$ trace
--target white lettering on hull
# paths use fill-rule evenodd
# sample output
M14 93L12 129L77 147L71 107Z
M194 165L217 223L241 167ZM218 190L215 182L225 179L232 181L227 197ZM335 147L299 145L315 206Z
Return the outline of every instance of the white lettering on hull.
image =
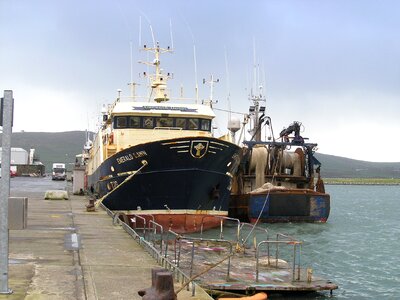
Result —
M116 159L116 160L118 164L122 164L129 161L139 158L146 157L147 155L146 151L142 150L143 151L139 151L132 153L131 153L121 156L117 158Z

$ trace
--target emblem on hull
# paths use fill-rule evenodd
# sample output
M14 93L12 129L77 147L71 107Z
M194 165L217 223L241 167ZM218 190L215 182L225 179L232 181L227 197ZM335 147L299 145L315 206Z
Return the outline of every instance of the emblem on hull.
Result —
M206 154L208 150L209 142L204 140L194 140L192 141L191 142L190 152L193 158L202 158Z

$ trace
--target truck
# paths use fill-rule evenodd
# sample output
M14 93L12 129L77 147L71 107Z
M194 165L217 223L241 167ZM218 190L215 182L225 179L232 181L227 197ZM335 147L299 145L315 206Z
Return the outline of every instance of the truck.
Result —
M52 170L52 180L66 180L66 168L64 163L53 163Z

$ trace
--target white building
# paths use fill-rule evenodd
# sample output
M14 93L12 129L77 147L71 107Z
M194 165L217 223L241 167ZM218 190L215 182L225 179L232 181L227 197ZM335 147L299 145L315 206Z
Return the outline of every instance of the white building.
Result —
M27 151L22 148L11 148L11 159L10 164L13 165L24 165L28 164L28 151ZM2 152L2 148L0 146L0 153ZM1 163L1 155L0 157L0 165Z

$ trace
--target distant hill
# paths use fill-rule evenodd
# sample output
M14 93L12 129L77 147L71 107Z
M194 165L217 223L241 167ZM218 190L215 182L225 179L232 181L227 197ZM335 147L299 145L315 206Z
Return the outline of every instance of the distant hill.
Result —
M11 141L12 147L21 147L28 151L31 148L35 148L40 161L46 166L46 172L50 172L52 163L55 162L65 162L71 166L75 161L75 155L80 154L86 139L86 131L72 131L68 132L58 132L54 133L44 132L13 132ZM323 154L317 153L316 157L322 164L321 175L326 178L400 178L400 162L392 163L384 163L370 162Z
M75 161L75 155L82 153L83 146L86 140L86 131L70 131L68 132L16 132L12 133L11 142L11 147L20 147L28 151L34 147L37 158L45 165L45 171L50 173L53 162L63 162L69 165L71 170L72 165ZM0 139L1 141L1 134Z
M321 172L322 177L331 178L400 178L400 162L371 162L352 159L331 155L317 153L315 157L322 163Z

